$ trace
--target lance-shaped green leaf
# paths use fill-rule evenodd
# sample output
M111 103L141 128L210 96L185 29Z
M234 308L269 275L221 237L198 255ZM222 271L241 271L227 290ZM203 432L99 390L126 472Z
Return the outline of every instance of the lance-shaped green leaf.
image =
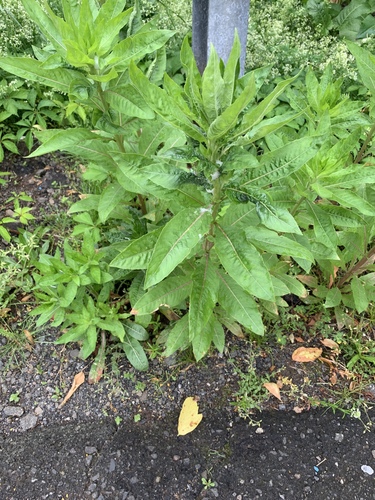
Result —
M75 146L81 142L94 139L96 140L100 140L99 136L88 130L83 128L75 128L77 129L57 130L48 130L49 134L43 134L39 137L46 139L41 146L38 147L34 152L29 155L29 157L34 157L46 154L58 150L66 150Z
M274 207L267 203L262 203L259 201L256 206L257 213L262 223L268 228L275 231L280 232L296 234L302 234L297 223L293 216L286 209L278 207Z
M236 142L240 143L242 145L250 144L276 131L297 118L302 115L302 112L296 114L294 113L284 113L281 115L277 115L271 118L263 120L255 126L244 136L239 137Z
M254 97L256 93L255 77L253 74L252 76L244 89L237 99L218 116L211 124L207 132L208 139L212 140L216 140L223 136L237 124L239 116L244 109Z
M94 40L94 44L88 49L88 53L95 52L100 57L104 56L115 44L118 39L120 31L128 22L132 9L122 12L113 18L108 19L108 17L104 12L104 8L108 2L106 1L100 10L99 14L95 20L94 27L94 31L92 36Z
M355 57L359 72L361 77L364 84L369 90L374 97L375 95L375 56L370 51L365 49L361 47L356 43L346 41L347 44L350 51L353 55Z
M209 320L206 324L204 328L199 334L194 336L192 340L192 344L194 356L197 362L198 361L203 358L207 353L209 349L215 333L215 321L217 321L211 311L211 316Z
M259 104L246 113L243 118L240 127L236 131L234 137L246 134L249 130L260 122L263 118L273 107L276 100L292 82L296 79L298 75L284 81L278 83L275 89Z
M104 189L100 196L97 210L98 212L100 222L104 223L108 218L111 213L121 202L125 194L123 187L116 183L111 183Z
M162 47L174 34L174 32L169 30L151 30L149 31L139 32L126 38L117 44L111 53L106 59L106 64L110 66L115 66L117 71L121 71L127 69L132 61L138 61L146 55L155 51Z
M206 256L203 260L197 267L192 275L193 283L192 291L190 295L189 305L189 309L190 341L196 336L201 334L211 316L217 301L217 295L219 284L219 280L209 256Z
M126 319L125 321L125 325L126 333L135 339L139 341L144 341L148 339L149 335L145 328L138 324L133 322L133 321Z
M336 231L332 223L330 216L325 211L321 210L318 205L307 201L306 203L306 207L309 214L312 218L314 227L314 233L317 240L320 243L331 249L336 250L337 242L337 236Z
M305 298L308 297L308 293L302 283L298 281L295 277L280 273L277 276L279 280L283 281L288 288L289 292L299 297Z
M145 353L141 345L138 340L129 335L127 335L124 341L121 345L124 350L127 357L132 366L138 370L142 371L146 371L149 366L147 358Z
M328 308L331 307L336 307L340 305L342 301L342 296L341 292L339 288L334 287L329 290L326 296L326 301L325 299L324 307Z
M129 73L131 82L144 98L148 105L166 121L181 130L194 139L200 142L204 142L205 138L199 128L193 124L176 104L173 98L168 95L164 90L149 82L146 76L138 69L134 63L131 63Z
M345 208L341 206L333 205L323 205L323 204L319 207L323 210L328 213L334 225L346 228L356 228L364 225L365 221L363 217L356 213L352 210Z
M111 318L113 319L102 319L98 320L97 325L98 327L102 329L110 332L115 336L119 338L122 343L123 339L124 341L125 331L123 324L118 320Z
M189 38L187 35L183 41L180 53L181 62L185 70L186 75L186 79L184 87L184 90L190 101L190 106L196 117L197 123L204 123L205 126L208 126L207 118L204 113L203 102L201 93L202 83L202 78L197 66L193 52L189 42Z
M357 187L362 184L371 184L375 183L375 169L370 166L356 165L343 170L340 169L339 171L328 176L323 179L328 188L332 190L333 188L340 187L348 188L351 187Z
M276 182L283 178L288 176L300 169L306 163L316 154L317 148L313 143L313 138L305 137L291 142L282 147L261 156L258 168L250 169L247 174L247 180L241 184L242 187L249 186L254 186L263 187Z
M153 111L146 105L144 100L135 88L131 84L120 87L116 87L116 89L109 89L104 92L104 97L108 104L115 110L128 116L136 117L144 119L151 119L155 116Z
M215 243L214 247L222 265L228 273L244 290L253 295L260 298L271 301L275 299L271 278L259 252L251 243L244 244L245 233L232 230L224 229L217 224L215 235Z
M224 353L225 343L225 332L221 323L214 317L214 329L212 341L216 348L220 353Z
M149 314L157 310L162 304L172 308L178 305L191 293L192 281L191 277L181 276L174 276L167 279L155 286L139 299L134 305L131 311L131 314L138 315L142 315Z
M204 234L208 232L212 218L210 211L206 209L194 209L188 208L183 210L173 217L164 227L157 241L146 273L145 286L147 288L159 282L166 277L188 256L190 252L198 243L203 238Z
M297 257L313 262L314 262L314 258L311 252L307 248L292 240L283 236L281 236L275 231L260 227L249 227L244 230L248 240L257 247L267 252L277 254L288 256Z
M7 56L9 57L0 57L0 68L12 74L27 80L35 81L68 94L71 83L81 81L82 85L86 86L89 84L86 78L79 72L74 70L63 68L45 69L43 66L43 62L28 58Z
M39 3L34 0L21 0L24 8L28 15L39 28L45 36L53 45L57 52L63 55L66 53L64 44L62 38L63 38L61 32L58 28L57 23L57 17L47 5L48 13L41 7ZM63 20L59 19L62 23Z
M351 281L350 284L351 289L355 306L358 313L360 313L368 309L369 304L369 300L367 296L365 286L361 279L356 276L354 276Z
M146 234L135 240L131 241L129 245L114 258L110 264L111 266L123 269L146 269L148 265L157 240L159 237L162 229L160 228Z
M226 63L223 76L224 84L224 92L222 98L222 108L225 109L232 103L233 98L240 69L240 63L241 45L238 34L236 29L233 45L228 59Z
M355 208L361 213L365 215L371 216L375 216L375 207L370 203L360 196L354 192L347 190L336 188L331 191L330 199L335 201L346 207L351 208Z
M204 110L209 122L213 121L220 115L222 108L222 102L225 89L220 67L220 60L215 48L211 45L209 58L205 69L202 76L202 98Z
M166 349L162 355L166 357L170 356L179 349L183 349L187 347L189 343L189 326L188 313L179 320L176 323L172 329L168 334L166 345Z
M257 305L253 298L229 276L221 272L218 273L220 280L220 285L218 298L218 302L228 314L242 325L258 335L264 335L264 326L262 320L262 318Z

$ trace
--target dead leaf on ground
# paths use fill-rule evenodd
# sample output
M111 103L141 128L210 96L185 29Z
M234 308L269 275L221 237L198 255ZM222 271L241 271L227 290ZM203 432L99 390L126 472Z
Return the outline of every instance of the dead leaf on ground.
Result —
M275 383L271 383L271 382L269 383L264 383L263 386L275 397L281 401L282 401L280 394L280 390L278 385Z
M27 340L27 344L26 347L29 351L32 351L33 347L35 343L34 339L33 338L31 333L26 329L22 331L24 333Z
M185 435L191 432L198 426L202 419L204 415L198 413L198 405L196 401L193 397L187 397L184 402L180 414L178 424L178 435L180 436Z
M72 396L81 384L82 385L85 380L85 377L84 372L79 372L79 373L75 375L72 385L61 404L60 404L58 408L61 409L65 404Z
M21 302L26 302L34 296L32 294L28 294L21 298Z
M324 339L320 342L325 346L333 350L339 350L339 345L334 341L330 339Z
M4 317L8 314L7 313L11 311L11 309L9 308L1 308L0 311L0 317Z
M302 413L304 410L304 408L297 406L296 405L293 409L294 412L298 414Z
M322 352L322 348L315 348L302 347L298 348L293 352L292 357L293 361L300 362L310 362L314 361L321 356Z
M335 385L337 382L337 376L336 372L333 372L330 378L331 385Z

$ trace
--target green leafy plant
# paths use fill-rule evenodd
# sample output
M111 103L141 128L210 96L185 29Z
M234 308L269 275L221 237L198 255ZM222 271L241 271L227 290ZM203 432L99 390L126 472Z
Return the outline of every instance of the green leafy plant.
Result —
M66 242L62 253L41 256L34 278L40 306L32 314L39 315L38 326L52 319L52 324L68 329L58 342L80 342L84 359L94 352L101 341L92 378L103 370L107 332L117 339L133 365L144 370L148 363L140 342L146 340L157 313L171 322L161 334L166 344L165 356L190 346L199 361L213 345L222 352L225 344L225 329L237 334L264 335L263 310L277 315L278 307L287 305L282 296L292 293L308 300L307 284L320 301L320 289L331 290L330 277L335 275L345 239L352 229L361 230L364 215L372 216L372 208L362 190L374 183L374 174L353 161L370 122L362 112L363 102L352 102L341 94L341 84L328 66L320 81L308 71L305 86L295 77L280 81L266 92L262 86L270 74L270 67L257 69L238 78L240 44L237 36L226 67L213 48L203 76L199 73L187 37L181 47L181 60L186 78L183 87L162 71L166 68L163 46L173 33L139 25L138 9L123 11L125 3L108 0L101 6L86 0L78 6L70 0L63 2L64 20L47 8L47 14L32 0L23 0L25 7L53 46L37 52L38 59L6 57L0 59L1 68L67 93L72 103L90 108L93 129L49 130L36 134L43 144L30 157L60 149L73 153L89 162L84 179L100 183L101 189L74 204L70 210L76 223L73 235L83 239L74 249ZM153 62L142 59L152 52ZM127 37L120 39L126 25ZM342 259L343 270L349 261Z
M39 261L35 264L40 273L34 273L33 277L35 281L35 297L40 300L41 304L29 314L39 316L36 325L40 326L52 319L52 326L60 326L67 331L57 341L58 345L69 342L81 342L81 355L84 360L95 351L100 333L101 345L92 369L91 378L95 380L99 378L104 368L104 363L106 339L102 332L108 332L117 338L129 360L137 369L142 370L147 369L148 365L147 359L140 342L148 339L148 334L144 328L127 319L131 315L123 311L125 300L110 299L113 291L113 275L108 272L108 264L104 261L105 254L95 250L96 241L91 233L85 233L81 247L75 250L65 241L62 260L61 252L58 248L54 256L44 254L40 256Z
M371 126L372 112L370 107L370 117L358 112L364 104L357 101L352 102L340 97L340 81L335 81L328 67L319 82L310 72L306 78L305 96L289 93L291 106L296 109L300 109L308 104L309 114L314 113L305 122L310 125L315 122L315 129L327 132L327 138L317 155L295 174L287 179L287 188L293 191L295 204L290 209L303 231L303 237L308 239L317 261L319 270L315 270L315 275L303 275L297 278L310 287L318 301L324 299L325 308L334 308L339 327L347 322L342 306L361 312L365 311L375 296L373 292L374 262L375 251L373 246L375 217L374 204L374 177L371 158L368 156L371 151L370 145L375 128ZM360 73L364 75L364 82L371 81L370 66L362 67L369 57L368 52L350 43L350 48L357 59ZM282 189L276 187L277 196L281 195ZM302 262L297 260L300 266L308 271Z
M20 399L19 394L21 393L18 391L16 392L11 394L9 398L9 402L13 402L18 403Z
M338 31L339 36L350 40L361 39L375 34L375 22L373 16L374 4L370 1L356 0L352 0L342 5L339 3L328 2L324 0L309 0L306 2L306 8L308 12L317 24L324 28L326 33L332 30Z
M294 277L284 279L290 264L277 258L275 253L301 255L312 262L314 257L304 246L278 233L300 233L297 224L287 211L272 204L265 189L269 184L297 170L315 154L314 138L304 137L282 147L276 152L257 158L252 143L295 119L296 113L261 121L292 80L281 82L260 104L255 101L257 90L268 73L267 69L252 72L241 79L237 77L240 44L237 38L226 68L222 67L216 52L212 50L210 59L202 78L197 69L187 38L181 49L181 59L188 76L183 90L165 75L163 90L155 86L133 65L129 68L131 81L151 108L175 128L187 135L187 145L158 155L151 169L142 169L150 180L169 190L163 195L169 200L174 187L174 203L169 202L169 208L174 214L164 226L130 242L110 264L125 269L145 269L144 286L148 291L133 304L131 313L137 317L150 314L164 304L172 308L188 302L188 311L169 332L165 355L169 355L179 348L192 344L196 359L201 359L207 352L212 341L220 351L225 346L223 325L236 330L238 324L259 335L263 335L264 329L258 302L276 308L277 298L293 289L304 295L304 289ZM188 186L190 197L186 196Z
M5 206L12 204L12 208L8 208L8 214L0 220L0 237L4 239L8 244L11 240L11 234L7 228L7 224L15 223L25 225L35 218L30 212L32 211L32 207L28 206L24 206L21 202L31 202L34 200L23 192L19 194L12 193L14 195L7 199L5 203Z

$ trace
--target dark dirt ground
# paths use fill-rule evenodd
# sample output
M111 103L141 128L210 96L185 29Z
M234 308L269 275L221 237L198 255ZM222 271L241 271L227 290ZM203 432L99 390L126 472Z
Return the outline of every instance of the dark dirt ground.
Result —
M354 393L361 382L349 374L328 348L324 348L324 357L334 362L295 363L291 358L292 351L301 346L321 346L319 333L306 336L305 319L300 318L301 328L291 332L287 345L282 348L274 342L260 347L230 334L224 355L214 352L197 366L187 359L151 359L149 373L136 372L113 348L107 359L107 371L97 385L83 384L63 407L58 408L76 374L82 371L87 375L92 361L79 359L77 345L58 346L53 343L60 333L57 329L32 330L25 318L31 304L25 303L17 309L13 309L3 318L13 330L19 325L21 336L26 323L36 339L35 346L15 357L3 356L0 360L0 498L21 500L46 498L61 499L201 499L205 498L236 499L367 499L375 498L375 475L361 469L365 464L375 470L375 442L373 425L365 432L364 424L375 422L373 411L362 412L362 420L332 414L321 406L313 410L312 399L335 402L334 390L339 394ZM1 170L13 172L6 187L0 188L0 219L11 206L4 203L13 192L25 192L33 198L35 222L51 221L69 206L64 200L76 200L78 192L74 169L61 155L30 159L9 155L1 166ZM185 436L177 437L178 415L184 399L189 396L197 397L204 418L195 431ZM254 377L247 378L249 404L260 405L262 411L240 418L246 413L237 395L241 378L240 372L257 374L258 382L254 384ZM370 407L375 399L375 391L371 381L356 394L364 404L362 408ZM277 381L281 387L281 401L266 393L258 379ZM3 353L10 342L0 336ZM15 235L19 228L16 224L12 229Z

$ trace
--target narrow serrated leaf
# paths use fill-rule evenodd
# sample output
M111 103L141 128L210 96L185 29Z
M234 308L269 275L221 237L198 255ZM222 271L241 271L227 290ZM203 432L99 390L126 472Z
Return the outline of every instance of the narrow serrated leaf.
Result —
M181 303L190 293L192 285L192 281L191 277L181 276L175 276L166 279L151 289L134 304L131 314L138 315L142 315L149 314L158 309L160 305L166 305L172 308L173 307Z
M145 287L147 288L158 283L167 276L188 256L190 252L198 243L208 231L212 219L212 215L208 210L202 209L195 210L188 208L183 210L173 217L164 227L157 241L146 272Z
M215 271L215 268L211 262L208 255L197 267L192 276L193 284L189 302L189 309L190 341L203 330L211 316L217 300L217 295L219 284L218 276Z
M218 299L219 303L228 314L245 327L249 329L258 335L264 335L264 326L262 320L262 318L255 300L229 276L219 271L220 285Z
M275 300L272 282L268 271L258 251L251 243L244 244L245 235L244 232L237 232L233 230L223 229L218 224L215 236L215 250L219 258L221 263L231 277L246 291L255 296L263 299L272 301Z

